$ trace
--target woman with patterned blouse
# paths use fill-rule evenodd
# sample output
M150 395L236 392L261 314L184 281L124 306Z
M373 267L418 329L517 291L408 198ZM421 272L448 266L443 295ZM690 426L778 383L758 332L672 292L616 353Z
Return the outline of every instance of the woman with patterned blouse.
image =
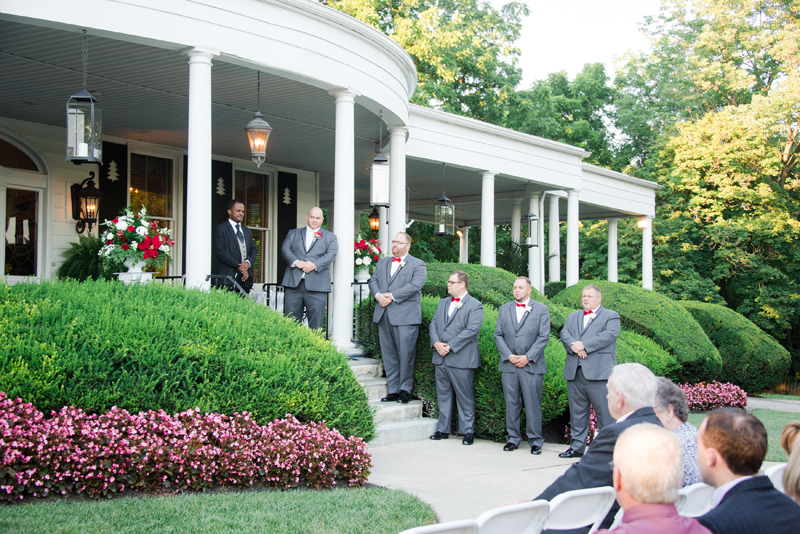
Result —
M684 477L682 486L684 487L701 481L697 460L697 429L687 422L689 411L687 398L685 392L669 379L659 377L654 409L657 416L665 428L675 433L681 443L683 451L683 461Z

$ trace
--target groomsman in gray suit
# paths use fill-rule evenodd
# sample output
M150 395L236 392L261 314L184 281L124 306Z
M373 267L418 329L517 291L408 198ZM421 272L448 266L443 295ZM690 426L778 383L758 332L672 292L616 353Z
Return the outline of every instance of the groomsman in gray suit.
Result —
M425 263L421 260L410 255L410 237L405 232L399 232L391 243L392 257L380 258L369 284L370 292L376 303L373 320L378 325L381 353L387 380L388 395L380 400L384 402L409 403L413 382L416 348L419 326L422 321L421 306L421 291L426 279L427 273Z
M583 455L590 423L590 404L594 407L599 430L615 422L608 409L606 384L616 362L616 340L620 332L620 317L618 313L601 306L602 297L600 289L592 284L583 288L582 297L583 310L575 312L569 315L560 335L567 352L564 375L568 386L568 400L570 412L572 437L570 448L559 456L563 458L579 457Z
M433 351L432 362L435 366L435 374L439 415L436 432L429 438L433 440L447 439L450 434L454 392L458 410L458 432L464 435L462 445L472 445L474 441L475 398L473 384L474 370L480 366L480 357L478 339L484 316L483 305L467 293L469 278L465 272L458 270L452 272L447 283L450 297L442 299L438 304L430 328L430 338Z
M323 220L323 211L318 207L312 207L307 216L307 227L290 230L283 243L281 253L288 266L285 272L282 283L285 289L284 304L284 314L298 321L302 320L304 308L308 321L308 327L314 330L322 328L327 296L331 291L331 281L330 266L338 252L338 244L336 235L321 228Z
M526 432L531 453L535 455L541 454L543 443L541 405L544 375L547 371L544 352L550 336L550 313L548 307L531 299L532 286L528 277L520 276L514 281L513 292L515 300L500 307L494 336L500 359L499 368L501 375L506 408L506 419L508 438L503 450L510 451L517 449L521 441L520 424L520 415L524 404L527 419Z

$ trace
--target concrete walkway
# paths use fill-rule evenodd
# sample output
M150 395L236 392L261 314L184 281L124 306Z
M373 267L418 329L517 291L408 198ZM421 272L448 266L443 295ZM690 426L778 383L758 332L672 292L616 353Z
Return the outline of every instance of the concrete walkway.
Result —
M766 409L784 412L793 412L800 413L800 401L785 399L777 399L761 397L748 397L748 404L747 409L750 413L754 409Z
M402 489L431 504L436 511L441 522L475 518L482 513L513 499L533 499L563 473L573 461L558 458L558 454L567 449L565 445L544 444L542 455L534 456L526 445L513 452L502 451L504 444L479 439L471 446L462 446L461 437L452 436L447 440L437 441L425 440L401 443L371 448L373 468L369 479L370 483L394 489Z

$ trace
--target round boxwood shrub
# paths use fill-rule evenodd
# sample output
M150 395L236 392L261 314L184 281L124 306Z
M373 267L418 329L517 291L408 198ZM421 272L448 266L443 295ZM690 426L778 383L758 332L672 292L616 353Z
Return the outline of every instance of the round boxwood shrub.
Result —
M623 328L617 340L617 363L639 363L646 366L657 376L662 376L676 380L680 366L674 355L670 354L651 339Z
M719 376L722 368L722 361L719 353L692 315L676 302L661 294L636 286L605 281L593 280L579 283L564 290L554 297L553 302L575 310L581 307L581 294L584 286L591 284L597 285L602 290L604 306L618 312L621 317L623 327L650 338L675 357L680 365L680 369L675 372L675 379L685 382L695 382L714 379Z
M374 436L374 424L365 393L356 380L344 356L320 336L274 312L225 291L204 292L156 284L126 286L118 282L88 281L83 283L69 281L56 283L0 285L0 389L11 398L19 397L47 412L71 405L91 413L102 413L116 406L132 413L161 409L172 414L198 407L204 412L234 413L248 410L260 425L291 413L302 422L323 421L346 436L356 435L368 440Z
M750 392L756 392L774 387L784 379L791 364L791 357L788 351L775 340L743 315L721 305L691 301L677 301L695 318L711 341L719 350L722 360L722 370L718 377L720 381L733 383Z

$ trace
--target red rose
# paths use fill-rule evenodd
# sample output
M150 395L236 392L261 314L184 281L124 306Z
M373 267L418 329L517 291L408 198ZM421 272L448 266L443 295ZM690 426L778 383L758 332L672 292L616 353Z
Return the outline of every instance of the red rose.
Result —
M322 237L322 233L320 232L315 232L315 236L318 237Z
M375 239L373 238L374 239L370 239L370 243L375 243Z
M374 261L379 261L379 256L374 256Z
M130 246L130 245L126 243L121 245L122 250L128 250Z
M128 232L135 232L135 230L134 226L128 226L127 229Z
M115 218L111 221L115 224L119 222L118 220L119 219L115 217Z
M363 247L366 245L365 241L362 239L359 243L360 246Z
M112 240L108 240L107 243L107 245L112 245L113 243L113 241Z

